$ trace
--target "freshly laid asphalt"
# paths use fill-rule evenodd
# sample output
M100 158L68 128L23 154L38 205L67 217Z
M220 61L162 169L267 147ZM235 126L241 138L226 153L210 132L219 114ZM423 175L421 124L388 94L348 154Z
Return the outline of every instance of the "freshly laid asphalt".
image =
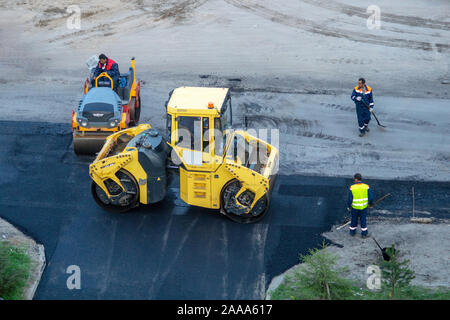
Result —
M35 296L36 299L260 299L272 278L297 263L299 254L321 245L324 239L321 235L335 224L344 223L348 218L345 202L350 179L306 176L279 176L272 194L270 212L260 223L249 225L236 224L215 211L186 205L178 197L177 184L172 185L165 200L153 206L143 206L127 214L114 214L106 212L96 205L90 194L90 180L88 172L89 157L79 158L73 154L71 132L67 124L0 121L0 216L45 246L47 265ZM400 212L411 212L411 186L415 187L416 205L438 217L448 217L445 208L449 206L450 183L368 180L377 198L389 192L393 194L377 207ZM68 290L66 283L68 276L66 269L72 265L80 266L81 273L81 289Z

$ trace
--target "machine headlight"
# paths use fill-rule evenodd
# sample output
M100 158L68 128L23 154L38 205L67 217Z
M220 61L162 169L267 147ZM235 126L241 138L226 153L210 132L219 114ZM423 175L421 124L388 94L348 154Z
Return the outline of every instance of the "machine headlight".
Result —
M110 121L109 125L111 126L109 127L113 127L117 126L117 120L113 120L115 121Z
M81 123L82 126L85 127L87 126L88 122L86 120L82 120Z

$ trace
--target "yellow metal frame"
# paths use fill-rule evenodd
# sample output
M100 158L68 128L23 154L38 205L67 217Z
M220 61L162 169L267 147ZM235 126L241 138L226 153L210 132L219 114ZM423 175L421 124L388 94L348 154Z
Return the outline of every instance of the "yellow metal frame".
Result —
M269 152L267 163L262 174L243 166L241 162L226 158L225 163L225 167L235 178L241 182L241 188L235 197L238 204L242 206L237 199L247 189L251 191L255 194L253 202L246 211L247 214L254 206L259 199L265 194L269 192L270 184L270 178L273 173L278 161L278 149L266 142L249 134L245 131L241 130L235 130L231 139L233 139L235 135L241 135L249 143L253 141L265 146Z
M124 188L115 174L122 168L131 173L138 182L139 190L139 201L144 204L147 204L147 174L138 162L138 150L135 148L129 148L116 155L107 157L108 155L120 136L126 134L133 137L146 130L152 127L148 124L142 124L142 125L124 130L111 135L107 138L105 144L98 154L96 158L89 168L89 175L102 190L106 193L108 197L111 197L104 182L108 179L115 181L124 191ZM145 181L145 183L141 183L141 181Z
M137 86L135 74L135 61L134 56L131 60L131 67L133 71L133 83L130 90L130 94L128 103L130 103L132 98L136 98L137 94L137 89L136 91Z
M107 72L103 72L98 76L96 77L95 82L95 87L98 87L98 79L102 77L105 77L109 79L111 84L111 88L113 91L113 81L111 77L109 76Z
M228 130L228 138L225 144L223 155L215 155L215 141L216 137L211 133L209 137L209 152L202 152L202 165L199 166L187 164L182 154L186 151L192 152L191 148L184 148L176 145L178 142L178 121L175 119L180 116L190 116L201 117L201 123L203 123L203 118L208 118L210 132L214 132L215 124L214 118L221 118L220 110L215 108L211 109L186 109L172 108L169 101L167 108L167 113L171 115L171 140L169 144L182 162L180 169L180 196L187 204L216 209L220 208L221 194L224 186L233 179L237 179L241 184L241 188L236 196L236 198L246 190L252 191L255 195L254 199L250 207L246 209L246 213L250 212L258 200L268 192L270 187L270 178L273 173L278 161L278 149L264 141L249 134L245 131L241 130L232 131ZM246 167L239 160L235 161L226 157L228 147L236 135L241 135L247 142L254 141L267 147L269 154L264 170L261 174ZM203 130L201 130L201 139L203 142ZM242 205L236 200L237 204Z

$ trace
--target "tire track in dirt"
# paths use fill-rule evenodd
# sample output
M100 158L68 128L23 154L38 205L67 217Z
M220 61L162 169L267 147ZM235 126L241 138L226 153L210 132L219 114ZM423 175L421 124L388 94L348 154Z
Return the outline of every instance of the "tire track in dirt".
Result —
M285 118L280 118L271 116L250 114L246 115L248 128L252 128L257 129L261 128L268 129L278 129L280 133L310 138L313 138L348 144L354 143L354 140L349 139L342 137L326 134L321 131L323 130L318 131L320 125L317 120L312 120Z
M321 102L320 105L326 108L343 111L348 112L350 112L356 114L356 107L353 102L349 103L349 105L344 105L332 103L325 103ZM386 116L389 115L385 112L378 110L376 110L376 115L381 116Z
M392 47L407 48L419 50L432 51L435 46L438 52L443 52L450 49L450 44L442 43L434 43L381 36L336 28L327 27L320 23L300 17L293 16L285 14L256 3L253 3L247 0L224 0L229 4L248 11L261 17L276 23L318 34L360 42Z
M323 103L323 102L319 104L324 107L329 108L342 111L350 112L354 113L355 112L355 108L354 106L344 105L332 103Z
M450 22L440 21L429 19L413 16L406 16L387 13L382 12L382 16L383 22L387 22L392 23L410 26L423 28L436 29L450 31ZM299 0L302 2L312 5L348 15L349 16L355 16L366 19L368 18L368 14L360 7L348 5L334 1L326 0Z
M231 92L237 94L247 92L263 93L298 94L309 94L313 95L318 94L330 95L334 95L337 93L335 90L323 89L317 89L307 88L295 89L287 87L279 87L269 86L259 87L254 85L250 83L244 78L235 78L221 77L216 75L206 74L202 74L198 76L200 79L198 83L201 86L224 87L230 88Z
M395 117L386 112L381 111L377 110L376 115L385 117L385 120L390 122L397 123L401 123L409 125L424 127L436 127L436 124L424 120L418 119L410 119ZM327 108L347 112L356 113L355 106L353 105L344 105L332 103L325 103L321 102L320 105Z
M179 3L173 2L177 3L170 7L165 9L161 8L161 5L153 5L152 8L153 9L156 9L156 13L157 17L154 21L158 21L170 18L174 18L177 20L181 20L185 18L187 14L193 11L208 1L209 0L187 0ZM161 3L167 3L167 1L161 1ZM154 15L153 10L152 10L152 14Z
M136 9L143 11L143 12L120 18L111 23L100 23L85 30L81 30L51 38L47 41L53 42L65 39L69 37L80 36L90 34L86 39L96 36L105 36L104 32L107 30L110 31L114 28L123 31L121 27L123 24L138 21L138 19L145 21L144 23L140 23L137 27L145 25L148 26L149 22L144 18L151 18L153 22L159 22L168 19L175 19L176 21L183 20L189 12L193 11L207 2L209 0L187 0L180 3L177 3L170 7L166 8L162 8L159 6L152 6L152 10L148 10L141 4L137 5ZM106 35L112 35L117 32L110 32ZM57 17L55 20L61 19L67 17ZM52 19L47 19L47 23ZM136 30L134 26L132 30Z

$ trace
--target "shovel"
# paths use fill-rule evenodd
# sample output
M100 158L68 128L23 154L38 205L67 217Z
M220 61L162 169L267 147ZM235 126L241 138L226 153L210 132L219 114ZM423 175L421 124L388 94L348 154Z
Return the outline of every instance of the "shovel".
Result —
M386 247L382 248L373 236L372 238L381 251L383 258L384 261L390 261L391 256L387 253L387 249Z
M386 128L386 126L382 125L373 111L370 111L372 115L373 115L376 120L378 125L384 128ZM361 100L368 109L370 110L370 108L368 104L363 100L365 99L361 99Z

